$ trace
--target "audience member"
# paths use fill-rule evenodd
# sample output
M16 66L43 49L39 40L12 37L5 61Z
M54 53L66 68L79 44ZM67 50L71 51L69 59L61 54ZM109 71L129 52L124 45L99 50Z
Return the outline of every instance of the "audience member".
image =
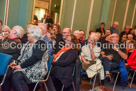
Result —
M134 40L130 40L128 44L128 48L130 49L127 49L128 59L126 61L128 62L124 65L128 65L131 69L135 69L136 71L136 41Z
M26 43L21 50L20 56L18 58L16 62L14 62L10 63L10 67L7 74L5 81L2 87L2 91L11 91L11 86L13 86L13 89L16 91L28 91L27 86L27 84L34 83L41 79L45 76L47 72L47 68L48 56L46 45L44 41L40 40L42 36L41 30L37 26L33 26L28 29L28 41L30 41ZM42 44L42 48L41 46ZM44 44L44 48L43 46Z
M69 28L64 28L62 34L63 39L58 41L56 41L55 48L53 53L54 55L58 53L58 51L62 50L61 49L65 44L65 39L69 36L71 35L71 29Z
M81 46L87 45L88 43L88 39L86 40L83 41L85 42L81 43ZM94 30L90 30L89 33L89 35L88 38L91 34L96 33Z
M47 41L48 45L47 43L48 51L49 55L51 55L53 51L53 49L56 43L55 39L56 37L55 31L53 30L48 30L47 34L48 42Z
M51 25L53 26L53 30L55 31L56 36L55 40L57 41L62 40L61 28L60 25L56 24Z
M85 31L83 30L79 30L80 32L80 42L83 43L84 41Z
M105 37L105 31L104 26L105 28L105 23L103 21L100 26L100 28L96 29L96 33L97 32L101 33L101 36L104 37Z
M132 35L134 34L128 34L127 37L129 40L132 40L134 36Z
M110 27L111 34L114 33L119 33L118 28L117 30L119 23L118 22L114 22L112 26L113 27Z
M26 27L26 32L22 38L21 39L21 43L24 44L28 41L27 32L28 32L28 28L34 26L32 24L28 24Z
M128 35L129 34L130 26L128 25L126 25L124 29L120 34L120 37L121 39L124 34Z
M126 48L123 46L119 45L119 35L117 33L113 33L111 36L111 43L107 43L105 47L104 46L101 53L103 58L102 61L103 59L102 63L103 61L104 70L106 74L106 79L109 80L111 79L110 71L117 70L118 70L119 65L122 60L126 60L128 57L128 55L126 53ZM127 82L127 80L126 78L124 82L121 82L123 86L124 83L126 86ZM122 76L123 78L123 75Z
M102 37L101 41L102 45L104 43L108 43L109 41L108 40L108 36L111 35L111 32L108 28L105 32L105 37Z
M45 24L46 20L46 15L44 13L43 19L42 17L41 22Z
M0 42L1 42L7 39L8 39L11 29L6 25L3 25L0 30L1 31ZM0 43L0 44L1 44L2 43Z
M80 31L79 30L75 30L73 34L77 37L78 40L80 40Z
M127 34L123 34L121 38L120 36L120 42L122 43L126 41L127 39Z
M133 35L133 39L136 40L135 30L132 28L128 31L130 32L128 33Z
M104 85L104 71L103 67L99 58L98 58L100 55L101 48L96 45L97 40L98 42L98 37L96 33L92 33L94 34L89 35L88 44L82 47L81 53L82 67L87 73L88 77L91 78L95 75L96 75L99 70L100 74L100 77L102 81L102 85Z
M9 37L3 41L2 40L2 45L0 45L0 52L12 55L14 59L16 59L17 55L20 51L21 45L21 40L19 40L23 37L24 33L24 29L20 26L14 26L10 32Z
M47 17L45 22L48 26L48 24L53 24L53 20L50 18L50 14L48 12Z
M41 29L42 33L42 38L41 38L47 45L48 53L50 56L53 50L52 46L50 45L52 45L52 41L47 37L47 28L46 24L40 23L39 22L38 27Z
M34 16L33 25L38 25L38 18L35 14Z
M74 90L73 85L73 78L72 73L73 75L74 66L75 62L78 57L78 52L80 49L80 47L78 47L79 43L79 42L75 36L73 35L69 35L69 36L65 38L65 45L55 56L53 60L52 66L53 64L53 66L51 74L53 80L54 86L52 86L52 89L55 85L55 88L53 88L57 90L55 91L57 91L61 91L63 84L64 86L64 90L67 89L67 91L72 91ZM51 90L54 91L55 90Z

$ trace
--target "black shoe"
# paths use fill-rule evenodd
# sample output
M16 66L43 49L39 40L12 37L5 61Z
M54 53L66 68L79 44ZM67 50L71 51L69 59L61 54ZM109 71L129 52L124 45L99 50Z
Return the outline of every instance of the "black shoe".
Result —
M110 76L106 76L105 79L107 82L111 81L111 80Z

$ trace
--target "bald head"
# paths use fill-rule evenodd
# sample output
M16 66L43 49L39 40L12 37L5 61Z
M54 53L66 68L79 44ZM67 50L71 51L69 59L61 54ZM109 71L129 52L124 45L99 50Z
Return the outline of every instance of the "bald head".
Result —
M39 23L38 26L41 30L42 31L42 35L45 35L47 32L47 25L42 23Z
M113 27L116 29L118 27L119 23L117 21L113 23Z

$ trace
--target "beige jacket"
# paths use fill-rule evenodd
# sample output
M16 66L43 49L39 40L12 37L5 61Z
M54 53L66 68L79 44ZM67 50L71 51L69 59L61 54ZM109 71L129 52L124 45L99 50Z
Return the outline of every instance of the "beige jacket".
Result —
M95 77L94 76L98 73L100 73L100 79L103 80L104 80L104 71L103 66L100 59L97 58L96 60L95 58L96 64L93 65L89 67L86 71L87 74L89 78Z

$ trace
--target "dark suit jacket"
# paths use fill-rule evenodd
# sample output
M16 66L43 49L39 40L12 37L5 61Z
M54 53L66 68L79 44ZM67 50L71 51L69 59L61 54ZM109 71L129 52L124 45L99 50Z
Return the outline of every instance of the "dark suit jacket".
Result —
M58 52L59 51L60 51L63 46L64 48L65 43L66 42L62 39L58 41L57 40L55 45L54 52L51 54L57 54Z
M78 51L74 49L72 49L67 51L61 55L57 62L52 63L53 66L51 74L52 74L52 76L60 80L62 83L66 88L71 85L71 84L73 80L73 75L72 77L74 65L76 60L78 56Z
M97 31L95 32L98 32L102 34L101 28L99 28L95 30ZM105 29L103 29L104 35L105 33Z

